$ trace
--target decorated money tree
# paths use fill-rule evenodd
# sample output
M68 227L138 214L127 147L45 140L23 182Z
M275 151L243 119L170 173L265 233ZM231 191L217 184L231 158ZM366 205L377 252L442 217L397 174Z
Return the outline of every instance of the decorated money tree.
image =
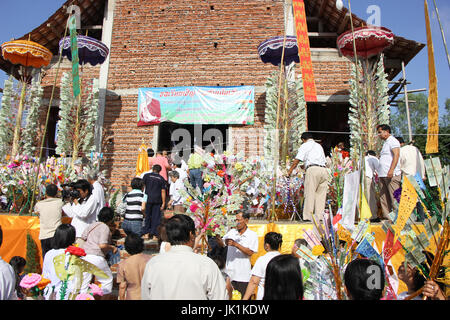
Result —
M71 155L75 162L78 157L79 152L87 154L95 150L94 140L95 134L95 123L97 118L98 102L98 96L99 88L97 79L93 79L84 86L84 95L85 99L81 105L79 99L75 99L72 93L72 79L68 73L64 73L61 79L61 93L59 117L57 124L57 129L56 152L59 154Z
M384 71L383 54L376 63L358 63L359 75L357 79L356 63L352 65L352 71L350 81L350 107L349 111L350 141L350 158L357 162L362 151L372 150L376 151L381 149L381 142L377 134L377 126L381 124L390 124L390 112L388 103L388 83L387 76Z
M192 216L197 228L205 233L202 242L202 253L207 249L206 235L218 235L223 236L229 229L235 225L235 215L241 210L249 210L249 199L257 195L265 190L264 183L260 183L261 179L255 185L255 177L257 180L257 173L256 169L259 165L256 159L245 160L241 154L235 156L226 151L223 154L215 155L204 153L202 170L204 183L203 188L193 188L187 179L184 180L185 190L179 191L184 200L184 205L187 209L186 213ZM248 190L253 192L247 193Z
M429 191L419 175L413 176L409 175L403 177L403 181L398 208L391 216L391 222L385 222L382 228L393 235L394 241L399 242L401 247L405 253L405 259L404 263L416 268L425 279L448 285L448 280L445 276L445 271L444 262L448 253L448 248L450 237L449 218L450 220L448 201L449 193L445 191L442 197L442 206L439 210L432 202L429 196ZM447 189L450 182L450 174L448 170L442 174L441 182ZM417 204L419 200L423 205L425 216L422 217L414 210ZM409 300L422 293L422 288L405 299ZM423 229L415 222L422 220Z
M297 75L297 80L294 75L295 63L286 67L286 74L283 73L283 77L282 87L279 91L279 83L280 71L274 71L271 76L266 80L266 96L265 125L266 135L264 145L265 157L272 158L276 156L274 152L278 152L281 164L284 168L288 156L293 159L301 143L300 135L306 130L306 103L303 92L303 87L301 75ZM278 98L283 108L278 120L277 117ZM275 134L278 134L279 149L273 147L276 140ZM277 130L277 120L278 122L278 133ZM280 97L277 96L280 91Z
M20 139L17 143L17 150L16 155L21 155L34 156L36 150L37 140L36 142L37 135L39 111L42 103L43 89L38 79L33 79L30 85L24 84L30 87L29 92L25 94L22 103L23 114L27 114L26 120L21 123L26 125L20 128L19 133ZM17 115L17 107L19 98L19 94L14 85L14 81L11 75L5 82L5 87L3 93L1 110L0 111L0 162L10 156L13 140L15 119Z

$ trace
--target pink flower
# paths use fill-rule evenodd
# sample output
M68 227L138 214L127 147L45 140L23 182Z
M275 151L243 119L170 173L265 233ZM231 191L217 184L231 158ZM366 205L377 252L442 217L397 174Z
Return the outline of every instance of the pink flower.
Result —
M19 180L18 184L21 185L25 184L26 183L22 180Z
M41 281L42 277L41 275L34 273L29 273L23 277L20 283L20 286L27 289L30 289L34 287Z
M85 293L81 293L76 296L75 300L95 300L93 296L91 294Z
M198 205L194 203L192 204L191 204L190 208L189 208L192 213L193 211L193 213L197 211L199 207L198 206Z
M211 186L211 184L209 183L204 183L204 186L202 187L207 188Z
M103 291L98 285L94 284L90 284L89 287L91 290L92 295L96 295L103 296Z

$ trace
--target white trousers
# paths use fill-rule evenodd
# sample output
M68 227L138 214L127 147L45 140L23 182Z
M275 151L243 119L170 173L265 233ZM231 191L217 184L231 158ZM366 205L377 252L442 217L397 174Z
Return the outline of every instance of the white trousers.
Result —
M113 276L110 267L109 267L105 258L97 255L87 254L89 255L84 256L83 259L93 264L103 271L109 277L105 278L96 277L96 279L101 285L101 289L103 290L103 294L109 294L112 292L113 280ZM83 282L79 293L85 293L88 291L92 278L93 274L84 271L83 276Z

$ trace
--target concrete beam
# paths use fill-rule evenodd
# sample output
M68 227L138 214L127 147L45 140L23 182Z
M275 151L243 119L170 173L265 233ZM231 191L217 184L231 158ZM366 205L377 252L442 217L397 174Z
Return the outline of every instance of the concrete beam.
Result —
M101 151L102 138L104 118L106 99L110 57L111 53L109 53L104 63L100 66L99 87L99 106L97 122L97 128L95 138L95 143L97 152ZM102 33L102 42L109 48L111 48L112 33L113 29L114 15L116 0L107 0L105 3L104 15Z

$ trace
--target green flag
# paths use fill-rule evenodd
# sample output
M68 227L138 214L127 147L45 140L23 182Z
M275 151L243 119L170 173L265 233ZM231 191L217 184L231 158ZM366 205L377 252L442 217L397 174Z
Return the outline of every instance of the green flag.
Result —
M79 96L81 91L80 87L79 70L79 64L78 49L77 42L76 23L76 19L73 14L69 19L68 24L69 24L70 36L71 46L72 68L73 91L73 93L75 98Z

